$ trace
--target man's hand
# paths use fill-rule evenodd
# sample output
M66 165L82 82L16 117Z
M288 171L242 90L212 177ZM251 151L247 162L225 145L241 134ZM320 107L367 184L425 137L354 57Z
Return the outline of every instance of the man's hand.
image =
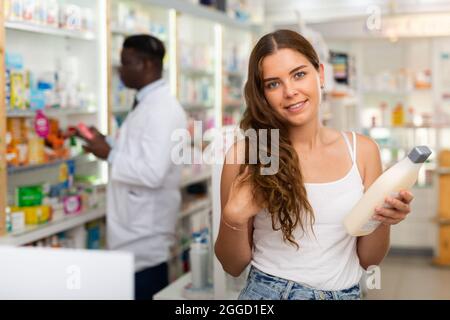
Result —
M89 140L87 139L83 139L86 143L86 145L82 147L85 151L93 154L99 158L105 160L107 159L111 150L111 148L107 142L105 136L98 131L95 127L89 127L90 130L94 136L94 138Z

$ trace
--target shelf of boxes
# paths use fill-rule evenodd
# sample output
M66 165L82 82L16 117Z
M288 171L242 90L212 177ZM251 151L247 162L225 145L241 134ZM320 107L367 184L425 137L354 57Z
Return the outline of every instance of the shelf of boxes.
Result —
M243 93L246 76L248 60L250 53L252 41L252 32L239 30L231 27L223 27L223 53L222 66L223 72L222 101L222 126L237 125L244 110L245 104Z
M138 34L150 34L157 37L164 43L167 55L164 60L163 69L163 78L170 83L170 72L169 67L170 63L169 14L169 9L162 6L153 5L152 1L139 1L134 2L119 0L113 0L111 3L111 28L110 30L112 43L111 62L111 86L109 89L112 98L111 105L111 117L116 125L112 127L111 134L115 135L115 128L119 127L123 122L133 103L135 92L125 87L121 81L118 70L121 64L120 59L120 54L123 42L127 36Z
M66 159L61 159L53 161L46 163L33 165L19 166L16 167L12 166L8 167L8 174L10 175L18 173L22 173L27 172L41 170L58 166L69 160L79 161L84 163L91 162L95 162L99 160L95 158L95 157L89 154L85 155L81 155L73 157Z
M94 114L98 112L95 108L80 108L71 107L69 108L63 108L45 109L41 110L47 115L53 117L62 116L79 115L83 115ZM15 109L17 110L7 110L7 117L17 117L30 118L36 116L36 110L21 110Z
M70 216L68 215L64 216L41 225L37 225L33 226L29 225L23 231L19 231L8 234L0 238L0 245L21 246L56 234L65 231L81 226L91 221L105 217L105 209L96 209L79 214Z
M94 33L90 31L80 31L61 29L53 27L42 26L37 24L22 22L10 21L5 22L5 27L10 30L22 31L43 34L53 36L65 37L84 40L91 41L95 40L96 38Z
M176 28L177 32L177 48L178 52L177 69L177 95L188 116L191 134L193 121L202 121L204 130L216 128L220 125L215 119L217 110L216 105L218 101L216 83L217 74L216 69L219 57L215 55L218 48L216 42L217 28L213 22L205 19L201 19L193 15L180 12L177 16ZM192 37L193 33L198 36Z
M5 37L1 39L5 63L6 82L1 84L6 86L6 101L1 103L8 133L11 137L7 151L8 156L18 154L22 157L20 163L40 163L20 166L13 166L17 161L2 164L8 183L1 191L0 206L0 228L4 226L6 206L15 206L14 194L18 187L40 185L43 180L53 187L57 185L53 191L64 185L64 162L73 161L77 168L75 174L83 178L104 178L101 162L89 155L71 156L81 150L80 141L68 147L65 134L66 128L75 126L79 122L95 126L103 133L106 126L106 109L107 96L103 89L107 84L106 59L100 56L107 44L102 17L106 17L106 1L92 2L76 0L68 2L57 0L39 1L25 1L6 0L2 2L4 15L0 21L0 27L4 29ZM50 221L38 225L16 224L15 230L0 237L0 244L24 245L64 231L74 231L86 223L105 216L105 210L87 210L79 215L66 216L54 215ZM44 123L42 116L39 120L34 119L38 114L37 110L42 110L42 114L49 120L48 130L53 136L47 140L49 149L44 149L45 131L34 130L36 125ZM62 197L58 203L55 194L41 192L46 197L55 197L49 199L50 206L62 206ZM83 189L86 194L76 193L80 198L88 193L88 189ZM25 145L30 151L25 153Z
M448 58L448 47L444 39L423 37L415 39L403 38L393 45L386 39L371 40L351 38L330 42L336 50L346 48L347 53L355 59L355 71L350 82L358 97L357 119L363 134L368 135L379 144L384 169L403 158L415 145L428 145L433 152L429 160L420 170L418 183L411 189L416 199L412 202L411 215L407 220L394 229L391 235L393 247L428 247L436 251L437 227L430 221L436 214L436 199L439 192L438 180L440 171L437 162L437 158L441 150L449 147L446 137L450 121L447 105L443 99L446 89L444 77L449 77L445 71L450 65Z

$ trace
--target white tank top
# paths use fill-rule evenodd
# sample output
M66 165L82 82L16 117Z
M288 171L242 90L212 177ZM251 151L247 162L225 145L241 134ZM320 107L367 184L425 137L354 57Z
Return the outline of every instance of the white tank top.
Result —
M303 284L321 290L341 290L349 288L358 283L362 275L363 270L359 263L356 248L356 238L349 235L346 231L343 222L345 216L364 194L364 187L356 162L356 136L352 131L353 143L353 149L346 135L342 133L348 147L353 164L349 172L341 179L326 183L305 183L308 199L314 211L315 221L313 226L314 235L309 227L305 226L305 234L299 227L294 230L293 234L299 245L299 249L289 243L284 242L281 230L273 231L271 217L265 209L256 215L254 221L252 265L266 273Z

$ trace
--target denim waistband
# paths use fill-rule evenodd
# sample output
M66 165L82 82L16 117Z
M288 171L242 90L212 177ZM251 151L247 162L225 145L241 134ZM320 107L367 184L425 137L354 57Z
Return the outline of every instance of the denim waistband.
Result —
M349 288L337 291L327 290L319 290L305 284L292 281L268 274L252 266L249 273L246 286L242 291L239 297L240 300L357 300L361 298L361 293L359 283Z

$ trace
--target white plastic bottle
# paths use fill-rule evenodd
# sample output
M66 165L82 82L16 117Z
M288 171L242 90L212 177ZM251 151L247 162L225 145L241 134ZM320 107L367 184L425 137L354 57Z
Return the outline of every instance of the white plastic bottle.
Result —
M418 173L422 165L432 153L428 147L424 146L417 146L411 150L407 157L406 157L384 172L370 187L351 211L344 219L344 224L348 233L353 236L362 236L370 234L378 227L381 222L371 219L375 212L375 207L383 206L386 197L403 189L408 189L412 187L418 178Z
M192 289L203 289L207 287L208 283L208 266L209 254L208 245L205 243L197 242L193 242L191 245L190 253L190 257L192 280Z

